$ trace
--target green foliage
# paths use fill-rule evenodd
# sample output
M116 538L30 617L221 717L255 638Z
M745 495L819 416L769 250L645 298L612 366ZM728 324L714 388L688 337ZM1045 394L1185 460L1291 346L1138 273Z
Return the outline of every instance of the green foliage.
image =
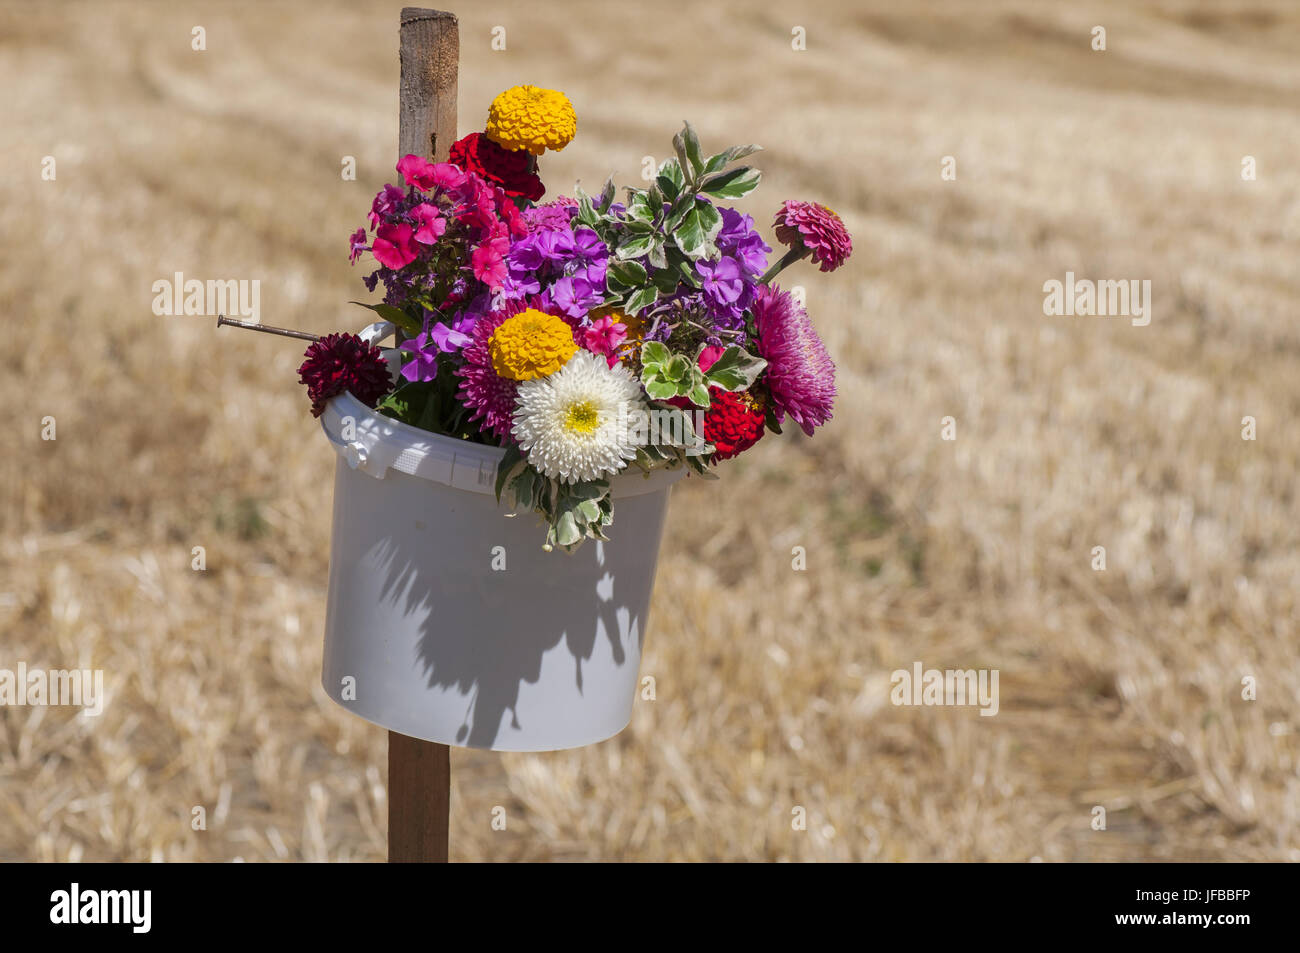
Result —
M403 310L389 304L371 304L355 301L348 302L373 311L383 319L392 323L407 335L412 337L420 334L423 329L423 322L412 317Z
M457 398L460 379L453 374L454 360L452 355L443 353L438 355L436 377L431 381L403 382L376 406L376 411L383 415L421 429L478 443L495 443L495 439L481 431L476 423L467 421L469 410Z
M654 307L659 298L671 296L680 286L701 287L693 263L718 257L715 241L722 227L722 217L710 199L743 197L757 187L761 178L760 171L749 166L727 167L761 149L756 145L736 146L706 157L694 128L687 122L673 140L675 156L662 162L652 183L645 189L628 188L625 208L617 215L613 209L613 182L608 180L599 197L595 200L579 187L574 191L578 204L577 222L596 231L612 252L605 304L619 307L625 314L639 314ZM635 260L648 259L648 269ZM623 266L637 264L638 271Z
M663 343L653 341L644 343L641 350L642 382L648 396L653 400L666 400L676 397L687 397L698 407L709 407L708 386L717 386L728 391L746 390L753 384L766 366L766 361L734 345L727 347L706 373L698 367L698 350L693 357L671 352Z
M746 390L752 386L767 365L766 360L752 355L737 346L729 346L718 358L705 374L709 384L716 386L728 391Z
M497 501L504 499L513 511L536 511L546 521L548 528L543 549L550 550L556 546L570 552L587 539L607 539L603 529L612 523L613 515L609 481L603 479L569 484L545 477L528 464L516 446L508 447L498 469L496 480Z

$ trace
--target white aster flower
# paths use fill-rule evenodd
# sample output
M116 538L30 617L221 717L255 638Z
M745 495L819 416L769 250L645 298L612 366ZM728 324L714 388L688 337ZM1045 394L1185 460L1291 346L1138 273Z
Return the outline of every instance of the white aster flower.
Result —
M630 438L627 420L644 407L640 384L622 364L610 367L605 358L581 349L559 370L549 376L519 382L512 431L532 466L543 475L569 483L598 479L621 470L636 456L636 445Z

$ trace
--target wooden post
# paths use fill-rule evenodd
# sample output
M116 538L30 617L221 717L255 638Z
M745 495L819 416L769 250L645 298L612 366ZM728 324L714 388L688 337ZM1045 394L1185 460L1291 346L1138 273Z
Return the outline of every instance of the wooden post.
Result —
M388 737L388 800L389 804L388 859L390 863L448 862L450 771L448 746L424 741L390 731Z
M401 78L400 84L399 155L416 154L437 161L445 161L451 145L456 140L459 47L457 18L452 14L440 11L408 7L401 10L400 45Z
M400 97L398 157L412 153L437 161L444 161L457 132L458 21L452 13L418 8L403 8L400 17ZM450 791L449 746L418 740L392 731L388 735L388 862L448 862Z

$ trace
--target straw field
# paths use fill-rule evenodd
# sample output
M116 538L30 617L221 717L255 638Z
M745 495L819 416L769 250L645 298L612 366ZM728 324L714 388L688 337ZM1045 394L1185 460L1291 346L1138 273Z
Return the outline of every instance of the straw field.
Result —
M765 184L742 205L766 228L782 198L819 199L839 211L855 236L855 256L833 275L792 269L840 370L837 415L816 437L770 436L708 484L691 479L674 491L642 669L657 686L618 738L580 751L525 755L453 750L452 860L1300 860L1300 664L1297 659L1300 420L1300 9L1290 3L782 2L486 3L461 8L460 131L478 129L493 94L524 81L567 91L579 114L578 138L542 163L549 193L639 181L644 155L663 159L684 117L712 148L755 140ZM296 381L299 343L215 327L210 317L154 315L152 283L173 277L259 280L262 321L321 333L366 323L349 299L369 298L344 248L396 161L398 4L112 2L0 3L0 197L4 447L0 451L0 668L103 669L106 701L98 718L55 707L0 706L0 860L382 860L386 845L386 733L333 705L319 687L333 459ZM998 670L999 711L892 704L891 672L924 668ZM1150 281L1150 318L1044 315L1044 284L1077 279Z

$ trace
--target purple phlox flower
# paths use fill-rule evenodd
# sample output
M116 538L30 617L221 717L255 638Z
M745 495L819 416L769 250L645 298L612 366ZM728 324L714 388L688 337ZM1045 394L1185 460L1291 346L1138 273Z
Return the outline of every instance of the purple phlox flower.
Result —
M410 296L413 281L409 273L385 268L376 273L384 283L385 291L384 303L399 307L403 306Z
M567 229L544 231L536 234L534 239L538 253L544 259L558 263L563 262L573 255L573 233Z
M711 304L724 307L737 304L745 289L740 265L732 258L723 257L716 262L699 261L695 263L696 270L703 280L702 286L706 297Z
M464 304L457 315L453 318L452 327L455 331L469 334L480 317L500 307L499 295L495 295L489 291L483 291Z
M569 247L573 256L582 260L587 263L607 259L609 254L608 248L595 231L586 227L578 229L571 233Z
M663 329L675 326L671 316L674 305L695 313L707 329L706 340L708 344L725 346L731 344L744 345L748 339L745 330L745 313L753 298L751 289L747 283L739 298L733 303L717 303L703 290L687 288L681 285L676 293L659 298L660 306L670 306L658 334L646 336L646 340L667 340Z
M755 230L752 218L748 215L744 215L731 208L723 207L719 209L722 217L723 226L715 242L723 255L735 258L748 276L759 276L767 270L767 255L772 250L763 240L761 235Z
M402 366L401 375L408 381L431 381L437 376L437 357L440 352L454 352L464 347L471 339L468 332L473 326L472 320L467 328L462 321L453 321L452 328L440 320L430 326L426 315L426 330L415 337L399 345L400 350L411 355L411 360Z
M429 329L428 336L429 341L433 342L439 351L450 352L458 350L468 343L470 339L466 331L451 327L442 322L437 322ZM473 325L471 321L470 330Z
M549 290L550 301L568 316L579 319L583 318L589 310L602 302L604 295L593 286L585 277L567 276L556 281Z
M572 276L585 278L593 287L598 289L603 293L606 283L608 262L607 258L600 258L583 268L575 269Z
M569 257L563 269L566 276L582 277L595 288L603 291L606 279L609 251L605 244L592 229L582 228L574 232L569 243Z
M422 333L416 337L402 343L399 347L402 352L410 355L412 360L402 365L401 376L408 381L429 381L435 379L437 374L437 356L440 349L429 333Z
M519 277L527 273L535 272L541 269L547 260L539 245L540 233L516 241L511 246L508 258L508 263L512 276Z
M504 280L502 286L503 300L516 300L529 295L541 293L541 283L534 273L525 271L517 274L512 270Z

